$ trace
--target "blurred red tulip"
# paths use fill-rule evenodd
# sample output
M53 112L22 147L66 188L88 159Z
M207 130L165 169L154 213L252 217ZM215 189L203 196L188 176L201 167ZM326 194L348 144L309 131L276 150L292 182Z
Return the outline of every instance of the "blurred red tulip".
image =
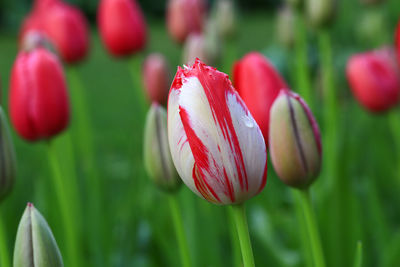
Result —
M69 63L74 63L83 59L87 54L89 46L89 39L86 19L80 10L70 5L59 0L36 0L34 6L33 10L30 15L26 18L21 29L20 41L23 41L25 35L32 31L37 31L41 32L49 39L50 39L63 59L64 60Z
M275 68L273 66L262 54L255 52L251 52L244 57L239 61L234 64L233 77L235 87L249 109L254 118L260 127L266 141L268 140L269 120L269 116L270 108L281 89L288 88L286 83Z
M69 104L66 84L61 63L55 55L43 48L39 47L29 51L21 51L18 55L13 67L11 75L9 102L11 121L18 133L24 138L30 141L42 139L47 139L59 133L66 128L69 121Z
M143 66L143 79L144 87L146 91L148 97L151 102L156 102L162 105L166 103L168 95L170 83L170 71L168 67L168 63L163 55L158 53L153 53L148 56L145 60Z
M395 59L394 50L387 48L354 55L350 58L347 64L346 72L348 81L355 97L364 107L373 112L385 111L394 106L398 103L400 94L400 73L399 68Z
M102 0L99 5L98 12L98 24L100 35L105 46L110 53L115 56L123 56L132 54L143 49L146 44L146 25L144 17L139 5L137 4L136 0Z
M204 19L205 19L206 8L204 0L169 0L167 8L167 27L170 34L173 39L179 43L183 43L190 33L200 33L203 28Z

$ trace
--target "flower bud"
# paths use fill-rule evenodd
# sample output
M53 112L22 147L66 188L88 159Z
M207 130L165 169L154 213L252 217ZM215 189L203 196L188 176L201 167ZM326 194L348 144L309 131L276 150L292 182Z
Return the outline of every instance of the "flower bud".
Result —
M300 96L286 89L283 89L272 105L270 113L270 130L269 134L270 154L273 165L276 172L280 179L287 185L298 188L307 188L317 177L319 173L321 164L322 150L319 128L310 110L307 105Z
M358 26L355 30L357 35L360 39L360 43L367 43L376 47L381 46L383 38L383 34L386 34L381 30L387 28L386 21L387 21L386 14L381 12L381 10L369 9L364 12L361 15L358 22Z
M9 130L7 121L4 113L2 108L0 106L0 171L1 169L0 178L0 201L10 192L14 183L16 172L16 164L15 153L13 144Z
M279 42L283 44L284 46L288 47L292 47L294 43L294 27L295 19L293 10L290 6L286 5L278 11L277 18L277 24L276 22L277 30L277 34Z
M315 27L321 27L325 26L330 23L333 19L336 12L337 0L306 0L306 9L307 17L310 23Z
M196 59L197 58L198 58L203 61L207 64L212 65L212 59L209 53L208 54L207 46L205 38L203 34L192 34L190 35L189 35L185 42L183 53L183 63L187 65L193 65Z
M62 267L63 265L62 257L52 232L44 217L40 213L31 203L28 203L18 227L14 252L14 267Z
M389 48L384 48L382 49L354 55L349 59L346 68L346 73L349 84L356 99L367 109L373 112L381 112L389 109L398 104L400 95L400 71L393 50Z
M213 20L215 20L215 25L214 25L217 30L219 35L223 38L227 38L233 36L235 32L236 27L235 26L235 10L234 5L232 0L218 0L215 2L215 6L213 12Z
M167 111L161 106L154 102L151 107L147 115L144 136L144 163L147 173L154 183L162 189L169 191L177 190L181 183L172 161L171 154L169 149L167 133Z
M50 40L41 32L35 30L31 30L24 35L22 40L20 50L23 50L27 52L31 51L38 47L42 47L50 51L54 54L57 54L57 52Z
M148 55L144 62L142 72L143 70L143 82L146 93L148 97L151 102L156 102L162 104L162 105L166 103L168 95L170 83L170 72L167 61L163 55L158 53L154 53L149 55Z
M167 16L166 14L168 32L175 41L182 44L191 33L198 33L202 32L206 11L205 0L169 0L167 7Z
M145 18L136 0L101 0L98 10L98 26L101 38L109 53L115 56L123 56L130 55L143 49L146 44L147 34Z
M17 57L11 72L10 90L9 97L9 105L11 121L19 135L29 141L33 141L43 139L48 139L56 135L62 131L67 127L69 120L69 103L66 84L63 71L61 64L56 56L42 47L39 47L31 51L21 51Z

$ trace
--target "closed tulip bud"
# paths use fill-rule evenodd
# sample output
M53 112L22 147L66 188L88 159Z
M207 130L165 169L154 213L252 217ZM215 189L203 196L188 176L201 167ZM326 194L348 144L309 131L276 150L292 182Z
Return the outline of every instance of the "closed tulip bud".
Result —
M363 53L357 54L351 57L347 63L346 72L347 78L352 91L356 99L367 109L373 112L385 111L396 105L399 101L400 93L400 73L398 65L395 59L394 53L391 49L385 48L384 49Z
M21 30L21 40L24 40L24 35L33 30L41 32L48 38L50 39L63 59L68 63L74 63L82 60L87 54L89 46L89 39L87 23L83 13L78 9L60 0L36 0L33 12L26 19Z
M215 4L215 8L213 16L214 17L216 22L215 25L217 29L220 36L224 38L227 38L233 36L235 32L236 27L235 26L235 10L234 5L232 0L218 0Z
M18 54L11 73L9 101L10 114L12 123L19 135L29 141L33 141L41 139L48 139L58 134L67 127L69 120L69 103L66 84L61 63L55 55L43 48L39 47L31 51L22 51Z
M101 0L98 10L98 25L101 38L109 53L115 56L125 56L133 54L145 48L147 35L146 24L142 10L135 0Z
M336 12L337 0L306 0L306 11L308 19L313 26L316 27L322 27L332 22Z
M369 9L363 12L358 22L358 26L355 30L359 38L361 43L367 43L376 47L381 45L385 34L382 30L383 29L387 28L386 21L387 21L386 14L381 12L380 10L373 9Z
M45 219L37 209L29 202L20 221L18 228L14 252L14 267L62 267L63 265L62 257L54 237L50 228Z
M288 47L292 47L294 43L294 26L295 20L294 13L291 7L287 5L286 5L278 11L277 18L277 33L278 39L284 46Z
M310 110L307 105L300 96L285 89L283 89L272 105L270 116L270 131L269 135L270 149L270 155L275 170L281 180L286 184L290 186L303 189L308 187L317 177L319 173L321 164L322 150L319 128Z
M173 191L179 187L181 183L172 161L171 154L169 149L167 133L167 111L161 106L154 102L151 107L147 115L146 120L144 136L144 165L149 176L157 186L164 190Z
M166 14L168 32L175 41L182 44L191 33L198 33L202 32L206 11L205 0L169 0L167 7L167 16Z
M0 171L1 169L0 178L0 201L5 198L5 197L11 190L14 183L16 172L16 162L14 148L12 140L10 134L7 121L4 113L2 108L0 106Z
M244 103L233 87L227 75L211 67L207 66L198 59L194 65L183 69L179 67L171 87L168 102L168 138L173 161L178 172L183 181L194 193L210 202L218 204L239 204L259 193L265 187L267 171L267 157L265 143L261 131Z
M235 87L257 122L260 127L265 139L268 140L269 118L270 107L282 88L288 88L287 84L273 66L262 54L255 52L251 52L234 64L233 77Z
M170 72L167 61L163 55L158 53L155 53L148 55L144 62L142 71L143 73L143 82L148 98L151 102L156 102L161 104L165 104L167 100L169 90L170 82Z
M21 50L27 51L31 51L38 47L41 47L45 48L55 54L57 53L57 52L50 40L48 38L47 39L43 33L38 31L33 30L28 32L23 36L23 38L21 42Z
M206 64L211 65L213 64L213 61L208 49L207 48L207 43L205 38L203 34L191 34L186 40L184 47L183 54L183 63L189 65L193 65L195 61L196 58L198 58L206 63Z

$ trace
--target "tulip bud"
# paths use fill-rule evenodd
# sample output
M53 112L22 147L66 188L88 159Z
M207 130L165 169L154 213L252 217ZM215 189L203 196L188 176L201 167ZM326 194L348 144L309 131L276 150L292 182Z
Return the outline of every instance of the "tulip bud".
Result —
M143 82L148 98L151 102L156 102L161 104L165 104L167 100L169 90L170 80L170 72L167 61L163 55L158 53L155 53L148 55L144 62L142 71L143 73Z
M141 50L145 47L147 35L146 24L142 11L136 1L137 0L101 0L98 10L98 25L101 38L109 53L115 56L123 56L130 55Z
M296 94L286 89L282 89L271 108L270 119L270 129L269 138L271 159L275 170L281 180L287 185L298 188L307 188L317 177L319 173L321 164L322 150L319 128L309 108L302 98Z
M337 0L306 0L306 11L308 19L310 22L314 27L320 27L325 26L330 23L333 19L336 12Z
M260 127L266 141L268 140L269 118L270 107L282 88L288 88L287 84L269 61L262 54L255 52L251 52L246 55L239 61L235 63L233 71L233 76L235 87L257 122Z
M21 42L21 49L19 50L23 50L28 52L33 50L38 47L42 47L50 51L55 54L57 53L57 52L50 40L46 38L44 34L38 31L33 30L28 32L23 36L23 38Z
M259 193L265 187L267 170L267 157L265 143L261 131L246 106L233 87L227 75L211 67L207 66L197 59L193 66L179 67L171 87L168 102L168 138L173 161L182 180L193 192L212 203L221 204L239 204Z
M384 35L385 33L381 30L387 28L386 23L386 19L387 21L386 15L379 10L374 9L370 9L365 12L364 11L359 20L358 26L355 30L359 38L361 43L367 43L371 45L378 46L382 45L382 40L384 40Z
M14 183L16 171L16 162L14 148L13 144L8 127L8 123L2 108L0 106L0 171L1 169L0 178L0 201L10 192Z
M54 237L50 228L45 219L37 209L29 202L26 208L19 224L14 251L14 267L62 267L63 265L62 257Z
M83 59L87 54L89 46L89 39L86 19L80 10L60 0L38 0L35 4L34 9L24 22L21 31L21 40L23 40L25 35L32 30L42 32L46 37L50 39L63 59L68 63L74 63Z
M192 34L190 35L189 35L185 42L185 43L183 51L183 63L189 65L193 65L196 59L197 58L198 58L203 61L207 64L211 64L211 60L208 54L207 53L206 46L206 42L204 36L201 34Z
M367 109L373 112L385 111L396 105L399 101L400 93L400 71L397 63L395 59L394 51L392 49L384 48L384 49L358 54L355 55L350 58L347 64L346 71L347 78L352 91L356 99Z
M180 186L181 182L178 176L172 161L171 155L168 144L167 129L167 113L165 109L154 101L147 115L146 120L144 136L144 163L147 173L156 185L165 190L170 191L174 191Z
M213 17L215 21L215 27L218 31L220 37L227 38L233 36L235 32L235 14L234 5L232 1L233 0L219 0L215 2L215 9L214 7Z
M191 33L200 33L202 30L206 12L205 0L169 0L167 7L167 16L166 14L168 32L175 41L182 44Z
M278 39L284 46L288 47L292 47L294 43L294 26L295 20L294 13L291 7L287 5L286 5L278 11L277 18L277 31Z
M59 133L67 127L69 120L69 104L66 84L61 63L55 55L43 48L39 47L29 52L21 51L18 55L13 67L11 74L9 101L10 114L12 123L19 135L29 141L33 141L41 139L48 139Z

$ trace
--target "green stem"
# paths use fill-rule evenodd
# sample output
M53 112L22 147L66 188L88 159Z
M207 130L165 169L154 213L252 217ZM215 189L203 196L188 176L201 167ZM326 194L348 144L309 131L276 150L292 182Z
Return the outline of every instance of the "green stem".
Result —
M353 267L362 267L362 243L363 242L359 241L357 243L355 256L354 261Z
M310 245L313 259L315 267L326 267L321 243L318 229L317 224L314 213L312 207L309 193L308 189L306 190L299 190L299 194L303 211L306 224L307 231L309 236Z
M10 261L9 251L7 243L7 239L6 230L4 222L4 216L0 206L0 267L9 267L11 266Z
M309 105L312 110L314 105L310 75L307 52L307 33L304 20L304 17L301 11L297 11L296 16L296 25L295 48L295 65L296 83L297 89L301 95Z
M185 267L190 267L191 265L190 256L188 248L188 245L184 228L181 214L179 204L177 200L177 196L175 194L169 196L169 202L171 210L172 216L179 248L181 258L182 266Z
M241 258L240 241L239 241L236 229L235 222L235 217L232 209L228 209L228 212L230 221L229 225L229 229L231 240L233 255L233 266L240 267L238 266L242 266Z
M68 181L63 177L60 166L59 160L57 157L57 152L53 144L49 140L47 149L48 153L49 162L51 166L52 172L51 178L56 194L59 207L59 211L61 216L61 220L63 224L64 232L64 236L66 251L66 259L68 259L70 266L80 266L79 249L79 244L77 236L78 232L77 233L76 219L74 215L73 208L70 202L73 197L69 193L71 192Z
M245 207L243 203L242 204L234 205L231 206L233 213L234 219L236 223L236 227L238 234L241 248L244 267L254 267L255 265L253 253L250 238L245 210Z

